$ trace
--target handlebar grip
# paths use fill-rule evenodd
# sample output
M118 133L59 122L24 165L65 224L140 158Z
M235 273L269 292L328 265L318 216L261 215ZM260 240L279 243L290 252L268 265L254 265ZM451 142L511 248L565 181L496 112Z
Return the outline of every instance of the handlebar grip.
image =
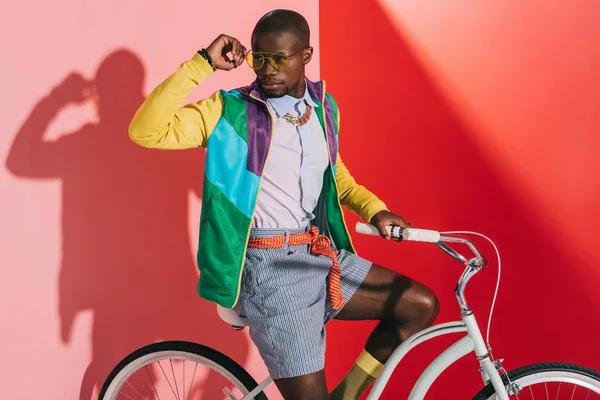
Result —
M397 237L401 236L403 240L435 243L440 240L440 234L438 231L421 229L395 227L388 226L386 229L392 236ZM375 236L379 236L380 234L378 229L374 225L358 222L355 229L357 233Z
M378 230L375 226L365 223L358 222L356 225L355 229L357 233L362 234L375 236L379 236L380 234Z
M380 236L379 230L374 226L370 224L358 222L355 228L356 232L362 234L376 236ZM403 229L398 226L391 227L393 226L387 226L386 229L390 235L397 238L401 236Z
M440 232L432 230L420 229L411 228L407 228L402 231L402 236L404 240L411 241L428 242L435 243L440 241Z

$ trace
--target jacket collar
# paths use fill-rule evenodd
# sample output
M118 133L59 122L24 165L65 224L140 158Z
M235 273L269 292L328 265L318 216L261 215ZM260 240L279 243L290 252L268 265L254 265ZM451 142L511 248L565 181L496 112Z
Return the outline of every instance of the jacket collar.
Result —
M324 81L320 81L314 82L305 77L305 79L309 95L318 102L321 103L323 100L323 94ZM252 84L240 91L245 94L250 95L264 102L268 99L260 87L258 80L257 78Z

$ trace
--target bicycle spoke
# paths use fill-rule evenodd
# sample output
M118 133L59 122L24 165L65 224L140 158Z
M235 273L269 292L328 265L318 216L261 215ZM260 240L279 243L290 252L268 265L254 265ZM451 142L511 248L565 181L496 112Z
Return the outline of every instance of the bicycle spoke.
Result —
M152 396L152 400L155 400L154 396L147 386L146 385L140 376L139 377L138 371L135 371L135 374L142 383L146 389L148 393Z
M232 388L234 397L239 392L243 395L249 392L243 379L251 379L241 366L233 371L227 368L227 357L217 352L211 353L205 346L174 342L163 342L150 345L138 354L132 354L128 357L136 356L130 362L126 359L110 374L116 376L109 382L105 382L100 393L108 400L188 400L211 397L220 399L224 399L222 392L223 387ZM168 360L170 366L166 366L162 363ZM228 380L225 385L221 379Z
M118 393L121 394L128 398L132 400L137 400L132 397L126 394L121 391Z
M596 399L600 400L600 394L596 393L595 389L590 389L584 386L579 383L563 381L548 381L544 382L538 382L531 384L527 384L523 387L521 389L520 393L511 394L509 397L516 400L528 398L526 399L534 400L541 395L544 391L547 399L559 400L561 399L580 400L588 400ZM526 395L525 387L526 388L528 389L529 396ZM570 389L571 385L574 389ZM596 388L600 388L598 385Z
M157 399L160 400L160 396L159 396L157 391L153 380L148 370L148 368L149 367L145 366L146 371L150 379L155 392L157 396Z
M142 394L138 392L138 391L134 386L129 383L129 381L124 382L131 387L140 397L143 400L143 398Z
M177 382L174 371L172 360L170 358L170 364L171 368L175 386L177 395L176 394L177 400L182 400L179 398L179 394Z
M174 390L168 378L165 373L163 368L159 360L158 363L158 364L165 377L166 380L170 387L172 391L175 396L176 400L177 399L177 395L176 395Z
M198 366L198 363L196 363L194 370L193 376L192 377L192 381L190 383L190 388L188 394L190 397L191 395L193 383L195 376L196 370Z

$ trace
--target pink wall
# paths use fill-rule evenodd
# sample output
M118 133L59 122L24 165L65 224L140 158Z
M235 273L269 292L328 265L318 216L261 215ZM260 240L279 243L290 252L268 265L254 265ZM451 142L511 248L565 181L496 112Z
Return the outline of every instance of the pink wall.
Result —
M569 361L600 369L600 351L597 346L600 305L600 260L595 233L600 222L600 161L597 156L600 145L600 52L598 47L600 6L591 0L559 1L486 2L463 0L400 1L386 0L339 1L325 0L320 2L322 73L342 110L340 145L345 162L358 179L387 201L389 206L418 226L442 230L465 229L486 233L496 241L503 257L503 279L491 336L495 356L506 358L505 366L511 369L529 363L545 361ZM361 254L431 285L442 301L438 323L457 319L459 313L452 291L461 271L460 266L431 246L405 243L395 247L363 236L356 241ZM329 330L328 380L332 385L340 379L360 351L372 324L333 323ZM472 356L450 369L432 389L431 398L469 398L482 386ZM404 399L421 370L448 341L442 340L416 352L396 374L385 398ZM495 263L470 284L468 294L480 322L485 326L497 271ZM477 239L491 259L493 248Z
M11 384L0 386L0 399L89 399L94 387L122 357L141 345L161 339L177 338L197 341L218 348L247 367L259 380L267 373L245 333L235 332L218 319L214 305L202 301L195 293L197 271L194 260L204 151L200 150L181 153L152 152L134 146L127 137L127 125L143 96L200 47L206 46L220 33L232 34L248 45L251 30L260 16L274 8L295 8L307 17L313 29L313 42L318 51L318 1L231 1L208 2L86 1L63 0L3 3L2 13L6 18L0 28L3 130L0 134L0 265L0 301L2 305L3 381ZM231 73L217 73L192 95L195 100L219 88L231 88L251 82L254 73L247 67ZM78 100L82 80L68 75L75 73L95 82L100 102ZM319 51L308 69L314 78L319 74ZM182 170L190 171L188 176L179 176Z

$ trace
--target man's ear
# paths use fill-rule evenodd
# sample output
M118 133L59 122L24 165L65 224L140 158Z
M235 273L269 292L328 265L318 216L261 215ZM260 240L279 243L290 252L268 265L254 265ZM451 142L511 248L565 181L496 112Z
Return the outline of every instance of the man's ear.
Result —
M303 55L303 64L308 64L312 58L313 52L313 48L311 47L306 48Z

